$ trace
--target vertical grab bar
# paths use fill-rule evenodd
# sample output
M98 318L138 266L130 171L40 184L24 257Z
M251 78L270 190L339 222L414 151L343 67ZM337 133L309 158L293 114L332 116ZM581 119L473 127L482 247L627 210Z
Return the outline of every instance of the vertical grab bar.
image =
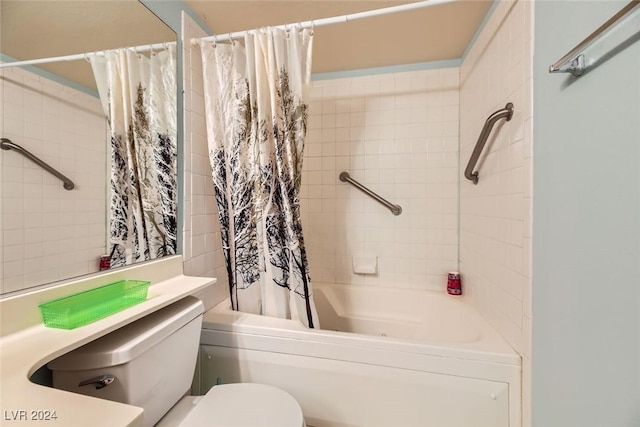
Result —
M473 171L475 167L486 142L496 121L506 117L506 121L510 121L513 115L514 108L513 104L510 102L506 104L505 108L499 110L490 115L488 119L486 120L476 144L464 173L465 177L470 180L476 185L478 182L478 172Z

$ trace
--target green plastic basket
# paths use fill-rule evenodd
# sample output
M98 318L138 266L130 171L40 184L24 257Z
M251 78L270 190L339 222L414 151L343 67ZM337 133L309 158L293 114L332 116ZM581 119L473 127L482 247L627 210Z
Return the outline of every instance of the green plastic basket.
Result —
M45 326L53 328L68 329L73 329L90 323L103 318L146 300L150 281L122 280L117 282L45 303L39 305Z

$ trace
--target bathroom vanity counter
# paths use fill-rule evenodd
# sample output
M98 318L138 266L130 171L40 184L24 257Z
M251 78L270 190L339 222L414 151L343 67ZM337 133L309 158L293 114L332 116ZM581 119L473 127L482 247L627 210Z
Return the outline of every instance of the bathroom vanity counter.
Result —
M29 379L36 370L57 357L83 345L189 295L203 290L215 284L217 279L183 276L181 256L166 260L150 262L138 267L128 267L100 276L0 300L0 310L2 335L0 339L0 426L58 425L66 427L79 426L105 427L134 426L141 420L143 412L142 408L54 389L33 383ZM70 330L48 328L42 323L38 307L40 303L112 282L123 278L151 280L151 284L146 301L85 326Z

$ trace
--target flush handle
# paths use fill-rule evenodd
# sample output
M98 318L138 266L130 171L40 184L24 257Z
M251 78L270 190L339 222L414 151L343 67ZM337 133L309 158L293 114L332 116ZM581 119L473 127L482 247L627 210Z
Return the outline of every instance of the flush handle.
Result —
M92 384L95 384L95 389L101 389L109 385L115 380L115 376L107 374L100 376L79 382L78 386L80 387Z

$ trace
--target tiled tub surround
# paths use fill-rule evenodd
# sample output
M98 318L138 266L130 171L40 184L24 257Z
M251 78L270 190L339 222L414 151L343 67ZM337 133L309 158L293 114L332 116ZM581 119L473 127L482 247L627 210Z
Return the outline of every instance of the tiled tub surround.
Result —
M0 292L9 292L98 271L98 257L105 253L106 229L106 162L107 142L106 123L99 99L53 81L18 68L8 68L0 71L0 83L2 91L2 120L0 124L0 135L23 147L71 179L76 186L71 192L64 189L61 181L15 151L0 150L0 162L2 166L1 188L2 202Z
M309 255L312 280L324 282L362 284L405 288L442 290L446 271L457 269L458 249L458 148L459 68L448 68L317 81L313 82L303 173L301 199L305 241ZM348 171L353 178L404 210L400 216L395 216L384 207L347 183L340 182L338 177L341 171ZM360 256L377 257L377 275L361 275L352 273L352 258Z
M210 301L204 301L207 307L216 304L228 294L228 282L226 268L221 243L220 228L209 162L204 109L204 86L202 76L202 61L199 47L185 42L183 46L184 126L184 172L183 176L184 188L184 211L183 244L184 266L186 274L218 278L217 291ZM187 14L182 13L182 40L187 40L208 35Z
M530 426L531 320L531 288L532 128L533 119L532 98L532 2L520 1L499 3L460 68L460 151L461 155L460 190L460 269L464 276L467 296L485 317L523 358L523 426ZM479 161L479 183L475 185L465 179L462 174L484 122L491 113L505 106L506 102L513 102L515 109L512 121L497 123Z

